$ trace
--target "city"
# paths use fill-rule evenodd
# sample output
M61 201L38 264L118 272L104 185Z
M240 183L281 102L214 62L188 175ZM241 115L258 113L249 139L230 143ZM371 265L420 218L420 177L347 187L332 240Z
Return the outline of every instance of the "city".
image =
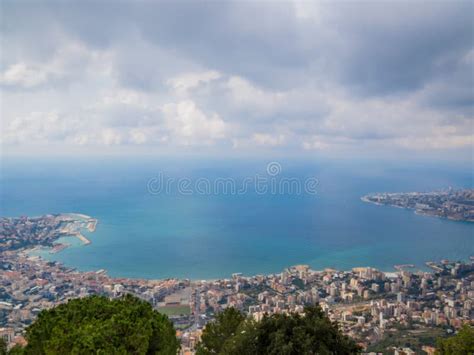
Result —
M54 240L62 234L41 218L30 219L25 217L20 219L3 219L4 232L13 220L19 231L24 231L23 224L30 226L31 236L27 233L23 236L30 241L26 247L13 244L1 250L0 291L0 335L11 345L24 343L23 332L42 309L47 309L71 299L97 294L115 298L131 293L151 303L155 308L169 316L178 330L182 354L192 354L204 327L219 312L228 307L233 307L258 320L265 314L292 312L302 313L305 305L318 303L331 319L338 322L344 333L355 339L367 351L377 351L396 350L398 346L406 353L410 351L433 353L435 339L454 332L465 324L473 324L474 280L474 258L467 262L451 261L427 262L425 271L415 270L412 265L398 265L395 272L383 272L370 267L358 267L348 271L329 269L315 271L305 264L290 267L277 274L248 276L236 273L227 279L203 281L173 279L159 280L116 278L109 277L105 270L80 272L56 262L49 262L30 253L35 244L44 245L46 240L54 249ZM410 338L412 348L404 347ZM57 228L63 228L62 224L57 224ZM44 218L51 221L51 215Z
M410 209L414 209L417 214L441 217L459 221L474 222L474 189L469 189L457 190L449 189L448 190L424 193L420 192L402 193L383 193L368 195L361 198L363 202L368 202L382 205L386 205Z
M0 355L75 354L248 355L474 355L474 0L420 1L196 0L192 1L144 0L0 0Z

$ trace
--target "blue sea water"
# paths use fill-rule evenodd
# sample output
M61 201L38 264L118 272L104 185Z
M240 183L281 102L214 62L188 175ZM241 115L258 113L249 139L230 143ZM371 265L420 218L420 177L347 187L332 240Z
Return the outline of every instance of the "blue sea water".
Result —
M43 253L44 257L84 270L106 269L110 275L120 277L163 278L174 277L197 279L226 277L235 272L250 274L279 272L285 267L296 264L309 264L315 269L330 267L346 269L356 266L372 266L385 270L392 270L395 264L413 263L421 267L425 261L442 259L465 259L474 254L474 224L416 215L413 211L364 203L359 197L371 192L394 191L426 191L451 187L473 187L473 177L470 164L436 163L400 163L373 161L314 160L306 161L279 160L282 170L279 177L288 177L303 181L310 176L318 179L317 194L259 194L252 190L242 194L217 193L207 194L181 194L174 190L151 195L147 188L149 180L160 175L173 178L202 179L233 178L239 183L246 177L265 176L267 160L244 161L240 160L184 160L176 161L145 158L137 159L60 159L40 160L3 158L0 176L0 214L4 216L37 215L52 213L75 212L89 215L99 220L96 231L86 235L93 242L85 247L77 243L56 254Z

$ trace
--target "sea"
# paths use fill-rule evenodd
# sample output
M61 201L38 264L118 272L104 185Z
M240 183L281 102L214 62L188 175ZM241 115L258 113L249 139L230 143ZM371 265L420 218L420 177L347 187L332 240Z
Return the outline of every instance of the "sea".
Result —
M334 268L345 270L358 266L369 266L392 272L394 265L412 264L421 269L425 268L425 262L439 259L468 260L474 253L474 224L418 215L411 210L365 203L360 198L368 193L428 191L452 188L473 188L473 171L470 163L412 161L406 162L393 161L334 159L238 159L194 158L170 159L145 157L73 158L9 158L2 159L0 175L0 215L9 217L20 216L36 216L55 213L81 213L99 219L94 233L83 233L93 242L86 246L71 238L70 247L52 255L46 250L38 252L45 259L58 261L82 271L105 269L110 276L155 279L171 278L210 279L230 277L233 272L248 275L276 273L291 265L308 264L314 269Z

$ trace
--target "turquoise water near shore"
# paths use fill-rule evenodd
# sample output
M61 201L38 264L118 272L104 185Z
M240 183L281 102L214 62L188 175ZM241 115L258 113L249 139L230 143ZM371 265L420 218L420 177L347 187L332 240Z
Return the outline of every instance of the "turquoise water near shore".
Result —
M394 265L412 263L422 267L425 261L444 258L465 259L474 254L474 224L416 215L412 211L364 203L359 198L368 193L384 191L425 191L450 187L474 187L470 164L432 164L361 161L357 162L324 160L302 161L278 160L282 168L281 176L302 181L310 176L318 179L317 194L259 194L252 190L242 194L180 194L176 191L154 195L147 190L149 180L161 173L174 178L203 179L231 178L237 181L260 174L265 177L268 160L251 161L185 160L179 161L146 159L110 159L104 162L97 160L44 160L4 159L0 176L1 216L11 216L74 212L89 215L99 220L96 232L83 234L93 243L84 247L78 243L56 254L43 253L44 257L83 270L106 269L111 276L154 278L180 277L196 279L226 277L235 272L250 274L280 272L284 267L304 263L316 269L331 267L346 269L356 266L372 266L391 271Z

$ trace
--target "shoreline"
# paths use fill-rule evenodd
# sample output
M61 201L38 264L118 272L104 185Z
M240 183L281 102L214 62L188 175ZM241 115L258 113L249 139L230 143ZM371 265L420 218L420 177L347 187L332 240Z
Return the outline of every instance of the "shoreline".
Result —
M92 243L80 230L85 229L91 233L95 232L98 220L84 214L74 213L67 213L65 214L60 214L58 217L62 220L67 223L59 232L65 236L72 236L78 238L84 245L88 245Z
M85 245L91 244L91 241L82 234L81 233L77 233L77 234L72 235L77 238L84 243L82 244Z
M39 259L45 262L49 262L53 261L66 268L68 268L82 274L89 273L97 273L99 272L106 273L108 277L115 279L124 279L138 281L153 281L176 280L187 280L193 283L210 283L219 281L232 279L235 273L243 277L256 277L261 276L265 277L274 275L278 275L287 270L303 264L287 266L282 269L278 272L260 273L254 273L246 274L238 272L233 272L226 276L206 278L196 278L172 276L159 278L153 278L129 276L121 276L119 275L111 276L108 270L103 268L99 269L84 270L80 270L76 267L67 265L61 261L45 259L42 255L34 255L30 253L40 251L45 247L36 246L30 249L23 249L20 253L25 255L28 259L32 260ZM436 264L431 260L422 262L422 265L412 264L396 264L392 266L392 270L384 270L371 266L354 266L348 269L339 269L331 267L320 268L316 270L307 265L309 271L317 273L322 273L330 271L336 273L346 273L351 272L355 269L373 269L381 272L389 277L393 277L408 270L413 273L427 273L431 274L437 272L437 268L432 265ZM460 259L461 262L469 261L474 259L474 254L464 259ZM66 247L58 251L59 252L71 245L67 245ZM422 266L427 269L422 270ZM48 254L57 254L50 252Z
M49 254L56 254L68 248L74 246L67 242L60 241L61 238L76 238L81 242L81 246L87 246L93 242L85 236L81 231L84 229L91 233L95 232L98 220L84 214L74 213L60 213L62 214L38 216L40 217L30 217L32 218L41 218L45 216L55 216L61 225L56 231L56 238L51 245L43 245L39 244L22 250L29 256L38 257L46 261L50 261L39 255L30 255L33 253L43 251Z
M469 202L473 202L473 189L463 189L458 191L422 193L415 192L401 193L370 193L361 197L360 200L364 202L373 204L399 208L409 210L413 210L415 214L423 216L434 217L459 222L474 223L474 209ZM433 201L434 197L439 199ZM444 199L439 201L440 197Z
M62 237L72 237L76 238L82 243L81 245L73 244L72 245L65 241L61 241L50 246L37 245L29 249L25 249L27 254L34 253L41 249L46 252L42 255L30 255L46 261L53 261L61 264L66 267L71 268L80 273L97 271L93 269L86 269L80 270L78 266L73 265L69 265L67 260L58 261L58 257L54 257L52 254L57 254L70 247L85 246L93 243L82 232L83 228L92 233L95 231L98 223L98 220L84 214L72 213L54 215L65 225L60 225L58 231L59 232L57 240ZM430 272L432 271L428 263L424 260L413 265L413 261L407 263L402 262L389 266L380 267L376 266L360 266L360 264L346 265L340 269L333 266L319 266L317 271L310 267L311 271L322 272L331 268L336 272L347 272L354 268L360 267L373 268L385 273L390 274L401 272L406 267L411 269L415 272ZM224 275L212 277L187 277L187 275L174 277L162 276L157 278L152 275L146 276L137 275L125 276L118 274L112 277L140 280L160 280L172 278L190 280L194 282L211 282L217 280L231 278L233 274L240 272L230 272ZM274 271L266 272L251 272L247 275L274 275L293 266L283 266L282 268ZM360 197L362 201L377 204L367 199L368 195ZM407 209L400 206L393 206L405 209ZM51 254L49 258L46 253ZM467 255L466 259L470 258ZM459 259L464 260L465 258Z

